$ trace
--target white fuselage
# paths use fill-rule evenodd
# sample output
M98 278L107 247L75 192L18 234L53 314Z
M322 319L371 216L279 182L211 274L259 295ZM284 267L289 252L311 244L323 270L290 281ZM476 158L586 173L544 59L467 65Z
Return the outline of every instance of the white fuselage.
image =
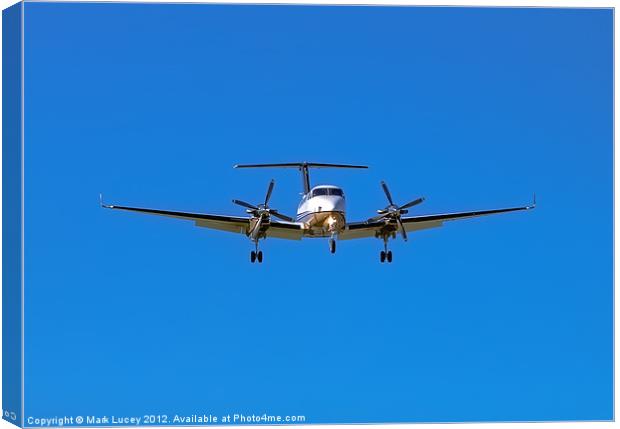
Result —
M307 229L310 236L321 237L334 236L344 229L346 224L345 217L345 199L344 194L341 188L329 185L320 185L312 188L308 193L304 195L298 207L296 220L303 223Z

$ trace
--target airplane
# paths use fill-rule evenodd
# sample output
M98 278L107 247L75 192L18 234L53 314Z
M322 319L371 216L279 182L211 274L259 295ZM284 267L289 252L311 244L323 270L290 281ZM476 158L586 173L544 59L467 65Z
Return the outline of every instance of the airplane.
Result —
M104 204L100 194L100 204L103 208L131 211L193 221L196 226L244 234L255 245L250 254L250 262L263 263L263 253L259 248L259 241L268 238L299 240L303 238L329 238L329 249L332 254L336 252L336 241L373 237L383 240L383 249L380 253L380 262L392 263L393 257L392 251L388 249L388 242L399 234L404 241L408 241L408 233L441 226L447 221L518 211L534 209L536 205L535 194L532 205L508 208L412 216L407 216L409 209L422 203L426 198L421 197L401 205L395 203L386 183L382 181L381 186L389 204L386 207L377 211L377 215L366 220L349 223L346 218L346 199L342 188L332 185L318 185L311 188L309 170L316 168L364 169L369 167L362 165L300 162L296 163L283 163L234 165L234 168L294 168L300 171L302 180L303 192L295 218L289 217L270 207L269 203L275 184L274 179L269 183L264 201L258 204L252 204L236 199L231 202L245 208L248 216L231 216L214 214L174 211Z

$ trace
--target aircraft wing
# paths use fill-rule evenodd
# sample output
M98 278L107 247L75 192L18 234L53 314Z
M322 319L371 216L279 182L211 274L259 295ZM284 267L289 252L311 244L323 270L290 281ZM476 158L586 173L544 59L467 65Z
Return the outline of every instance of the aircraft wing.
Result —
M102 207L112 209L123 210L174 218L179 219L194 221L196 226L242 234L247 235L250 225L250 217L244 217L209 214L153 209L112 205L108 205L101 203ZM297 240L301 239L303 234L302 225L298 223L277 221L271 220L269 227L266 234L269 237Z
M476 211L460 212L402 217L401 219L406 231L409 232L438 227L442 226L444 221L449 221L483 216L502 213L525 210L529 210L535 208L535 201L532 205L528 206ZM339 239L343 240L370 237L375 237L387 224L386 220L379 220L375 221L369 221L355 222L347 224L346 229L339 235Z

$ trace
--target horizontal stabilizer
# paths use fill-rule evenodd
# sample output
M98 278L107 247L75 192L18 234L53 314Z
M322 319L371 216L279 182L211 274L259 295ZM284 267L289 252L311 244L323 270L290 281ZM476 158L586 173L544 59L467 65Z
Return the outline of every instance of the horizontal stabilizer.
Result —
M234 168L271 168L269 167L278 168L321 168L368 168L368 166L359 165L341 164L322 163L302 162L296 163L281 163L259 164L240 164L234 165Z
M280 163L258 164L240 164L234 165L234 168L296 168L301 172L303 191L305 195L310 191L309 168L335 168L358 169L367 169L368 166L361 165L341 164L323 163L301 162L297 163Z

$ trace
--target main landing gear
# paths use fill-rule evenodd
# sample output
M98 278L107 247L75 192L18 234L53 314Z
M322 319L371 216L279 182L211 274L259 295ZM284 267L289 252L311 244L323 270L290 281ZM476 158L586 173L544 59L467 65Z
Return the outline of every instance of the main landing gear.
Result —
M387 260L388 264L392 262L392 251L381 251L380 254L380 259L381 263L383 263Z
M255 243L256 247L256 250L251 251L250 256L251 263L256 263L254 262L258 261L258 263L262 263L263 259L263 252L258 249L258 242Z
M387 249L388 244L389 236L385 235L383 238L384 244L384 248L385 249L380 252L380 262L382 263L386 262L391 263L393 258L392 253L392 251Z
M257 263L262 263L263 259L263 255L262 251L259 250L258 252L254 251L251 251L250 258L251 262L253 263L257 261L259 262Z

